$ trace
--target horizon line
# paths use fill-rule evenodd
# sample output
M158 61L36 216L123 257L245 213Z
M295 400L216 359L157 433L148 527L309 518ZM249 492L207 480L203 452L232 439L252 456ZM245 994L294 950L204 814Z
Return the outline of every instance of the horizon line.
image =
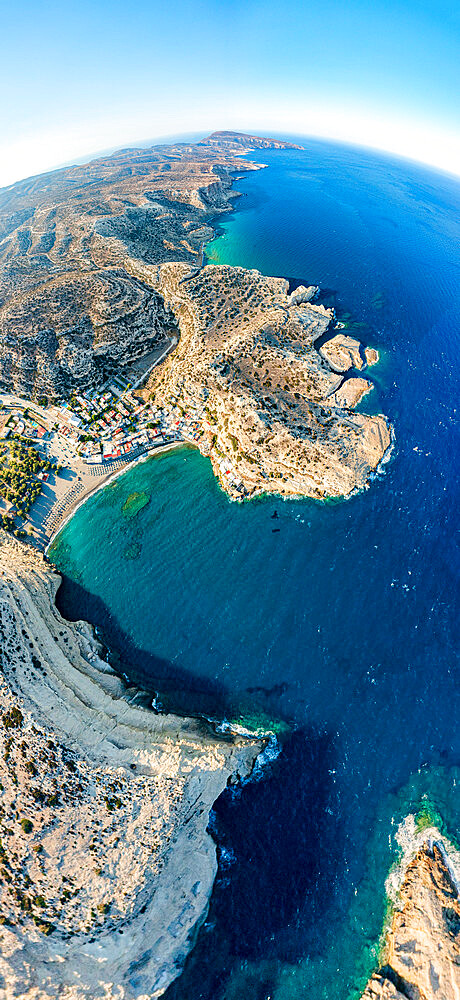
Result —
M217 129L166 134L119 144L101 149L95 149L85 154L53 165L46 169L30 174L26 174L0 187L0 192L6 191L25 181L31 180L71 168L85 165L124 150L137 150L183 143L194 145L216 132L224 132L248 137L282 139L288 141L295 138L321 143L328 143L370 153L378 153L390 159L418 166L460 183L460 171L450 170L428 161L419 159L386 147L380 147L336 137L332 135L325 136L313 133L281 132L277 130L251 131L232 129Z

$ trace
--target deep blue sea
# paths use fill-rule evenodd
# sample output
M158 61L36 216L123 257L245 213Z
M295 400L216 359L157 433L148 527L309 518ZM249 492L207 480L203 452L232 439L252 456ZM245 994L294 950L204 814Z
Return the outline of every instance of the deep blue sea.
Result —
M209 261L256 267L263 272L321 286L323 299L364 343L378 348L381 360L369 373L376 385L362 409L388 414L396 429L396 445L390 464L366 491L345 502L282 501L275 498L232 504L216 483L208 461L187 447L141 463L88 501L61 532L49 555L64 574L58 605L69 618L85 617L101 626L109 647L122 652L124 670L157 692L162 705L278 731L282 750L258 779L220 797L211 819L221 861L209 915L182 976L168 991L166 1000L355 1000L378 959L378 943L386 912L385 877L399 855L394 833L407 813L433 815L449 837L458 836L460 813L460 755L458 647L458 421L460 302L460 182L416 165L347 147L305 140L305 151L263 151L252 157L268 167L238 180L234 212L219 219L217 238L207 247ZM134 518L121 511L127 496L141 490L151 499Z

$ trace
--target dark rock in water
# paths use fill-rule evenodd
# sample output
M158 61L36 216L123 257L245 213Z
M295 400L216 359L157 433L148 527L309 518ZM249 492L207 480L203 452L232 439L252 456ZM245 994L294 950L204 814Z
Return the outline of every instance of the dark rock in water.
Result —
M262 694L268 697L281 697L287 690L289 685L285 682L278 684L276 684L270 687L258 686L252 686L247 688L246 690L248 694Z
M127 559L137 559L141 552L141 547L140 543L136 542L131 542L126 548L124 552L124 557Z

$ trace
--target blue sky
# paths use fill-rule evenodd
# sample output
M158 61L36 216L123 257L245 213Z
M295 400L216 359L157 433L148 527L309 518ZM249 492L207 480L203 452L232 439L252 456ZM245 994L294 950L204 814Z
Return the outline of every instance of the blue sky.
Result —
M0 50L0 73L3 95L0 108L0 185L102 149L165 135L222 128L318 135L385 149L429 163L460 175L460 4L436 0L377 0L373 2L326 0L275 0L136 0L83 0L66 2L27 0L19 5L3 5Z

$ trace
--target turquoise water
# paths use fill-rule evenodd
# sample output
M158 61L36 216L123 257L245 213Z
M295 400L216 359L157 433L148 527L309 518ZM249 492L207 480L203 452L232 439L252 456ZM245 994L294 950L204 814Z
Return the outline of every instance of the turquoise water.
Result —
M220 797L211 822L222 859L209 917L183 974L168 992L168 1000L285 1000L303 995L312 1000L343 1000L357 995L374 963L385 910L384 879L397 854L395 831L407 812L431 809L450 836L456 836L460 814L458 767L460 763L457 619L459 557L457 543L458 480L456 476L460 265L460 186L453 179L366 152L310 142L304 152L263 152L267 170L249 174L237 186L244 194L232 214L219 221L219 236L207 249L211 260L245 265L323 287L323 296L364 342L380 349L381 361L370 373L377 387L361 408L388 413L398 436L392 462L368 490L346 502L324 503L262 499L240 505L231 504L215 482L209 462L186 447L140 464L87 502L59 536L49 555L65 574L58 601L65 614L98 622L111 648L123 650L123 667L139 682L150 685L164 705L288 730L281 754L266 768L263 779ZM123 508L132 493L145 494L141 508L134 501ZM274 533L272 515L276 508L280 533Z

